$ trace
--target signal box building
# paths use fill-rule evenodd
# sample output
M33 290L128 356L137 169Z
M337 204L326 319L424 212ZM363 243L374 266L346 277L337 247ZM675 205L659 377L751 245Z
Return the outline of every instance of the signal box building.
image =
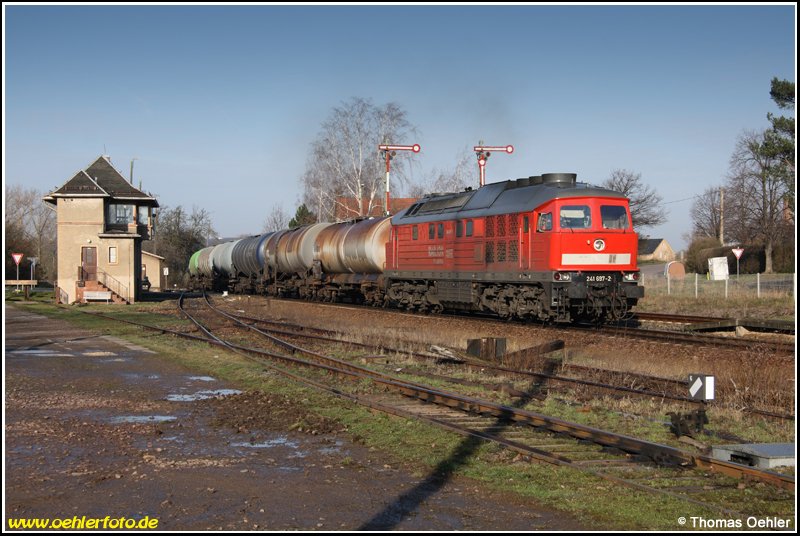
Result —
M101 156L84 170L79 171L59 188L42 199L55 207L57 214L57 281L56 298L59 303L83 303L94 300L122 303L132 303L139 299L142 276L142 241L149 239L153 232L155 209L159 206L156 199L134 187L113 166L108 156Z

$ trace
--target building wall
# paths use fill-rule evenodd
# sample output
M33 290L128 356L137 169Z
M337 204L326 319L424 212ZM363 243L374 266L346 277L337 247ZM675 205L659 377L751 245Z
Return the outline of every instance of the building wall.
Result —
M674 252L671 247L666 241L662 241L660 245L656 249L653 256L656 259L667 262L675 260L675 256Z
M81 248L85 246L98 246L98 267L100 254L97 235L103 231L104 225L103 199L99 198L84 199L80 198L62 198L57 200L57 253L58 257L57 278L58 287L68 296L68 304L76 300L76 283L78 279L78 268L81 264Z
M104 215L104 203L102 198L59 198L57 202L58 262L58 270L57 283L62 292L66 294L68 304L76 300L76 286L79 279L79 268L82 263L82 249L86 247L95 247L98 270L104 272L122 285L116 288L111 284L107 286L133 302L138 298L138 281L141 268L141 256L140 241L130 237L118 237L100 236L105 232ZM116 248L116 262L111 262L109 249Z
M143 265L146 266L146 274L151 284L151 290L156 291L162 290L163 286L162 263L161 259L153 255L149 255L144 251L141 256Z

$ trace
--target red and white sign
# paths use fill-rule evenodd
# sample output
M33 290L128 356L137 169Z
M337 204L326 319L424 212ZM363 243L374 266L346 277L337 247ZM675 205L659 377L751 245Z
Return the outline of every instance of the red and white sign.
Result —
M736 257L738 261L739 258L740 260L742 253L743 255L744 249L742 248L733 248L732 251Z
M408 150L412 151L416 153L420 152L420 144L415 144L413 145L379 145L379 150L387 151L404 150Z
M25 254L19 253L12 253L12 256L17 266L19 266L19 264L21 261L24 255Z
M509 154L513 153L514 149L512 145L505 146L474 146L474 151L477 152L498 151L505 152Z

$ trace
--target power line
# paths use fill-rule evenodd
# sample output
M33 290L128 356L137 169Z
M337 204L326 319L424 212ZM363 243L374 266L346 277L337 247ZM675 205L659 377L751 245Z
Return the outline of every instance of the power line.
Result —
M702 197L702 194L698 194L691 197L673 201L666 202L662 203L662 205L671 204L691 200L693 199Z

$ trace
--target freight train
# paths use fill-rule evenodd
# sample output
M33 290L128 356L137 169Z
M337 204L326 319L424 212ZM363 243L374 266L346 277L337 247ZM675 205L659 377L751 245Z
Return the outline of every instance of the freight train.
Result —
M632 225L628 198L618 192L578 182L575 173L552 173L489 184L478 189L426 196L392 217L371 218L339 223L319 223L227 242L194 252L189 263L190 289L226 291L335 302L349 302L427 312L450 310L483 312L503 317L547 322L612 321L626 317L644 293L637 266L637 236Z

